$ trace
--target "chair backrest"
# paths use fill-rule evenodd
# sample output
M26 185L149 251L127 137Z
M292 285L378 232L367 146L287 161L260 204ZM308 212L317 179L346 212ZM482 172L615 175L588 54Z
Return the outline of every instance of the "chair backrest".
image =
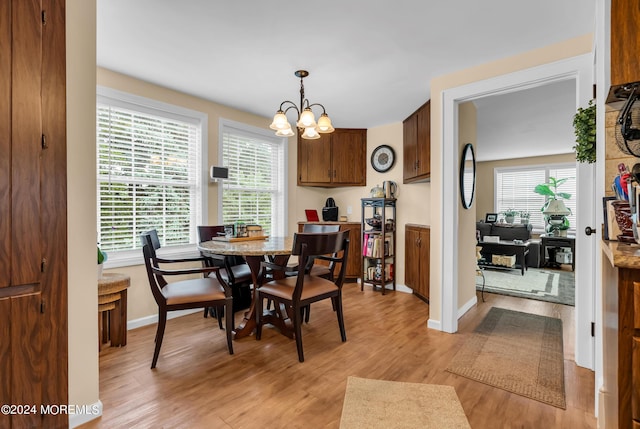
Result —
M322 224L303 224L303 233L319 233L338 232L340 229L340 225L334 224L328 224L330 225ZM309 259L305 267L306 270L310 270L314 263L314 258L309 258ZM334 262L330 262L330 266L333 273Z
M163 276L154 274L152 266L158 267L155 251L156 250L153 237L157 240L157 234L155 230L152 230L154 234L150 234L151 231L147 232L141 234L141 238L143 254L150 287L155 300L159 304L165 300L161 290L167 283Z
M292 254L299 257L300 266L305 266L310 258L332 254L333 262L340 264L340 270L338 276L334 278L334 283L341 289L345 277L349 245L349 230L326 233L298 233L294 234ZM305 270L299 270L298 273L295 292L293 296L294 300L299 300L301 295L305 276L307 275Z
M201 243L206 241L210 241L214 237L220 236L218 233L224 233L225 229L224 225L212 225L210 226L199 226L197 227L199 239L200 244Z
M308 223L303 225L303 233L317 233L338 232L340 229L340 225L334 224L327 225L323 224L310 224Z
M158 250L161 246L156 229L154 229L141 233L140 237L141 239L141 243L142 245L147 244L147 238L150 240L149 244L150 243L152 251Z
M225 225L207 225L203 226L197 226L199 241L201 243L206 241L210 241L212 238L220 236L218 233L225 233ZM243 264L245 263L244 259L240 256L228 256L224 258L225 262L229 265L229 267Z

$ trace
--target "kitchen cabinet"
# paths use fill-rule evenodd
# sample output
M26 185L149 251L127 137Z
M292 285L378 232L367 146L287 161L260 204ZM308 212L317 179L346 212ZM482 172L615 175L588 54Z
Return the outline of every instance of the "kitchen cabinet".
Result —
M430 101L429 100L403 122L403 183L421 182L430 180Z
M347 260L347 264L345 278L345 282L356 282L360 275L361 271L361 249L360 242L361 226L359 222L298 222L298 232L302 232L305 224L338 225L340 225L340 231L344 231L349 230L349 252ZM317 264L327 263L329 262L318 260ZM340 267L336 267L336 275Z
M391 283L393 290L396 290L395 264L396 260L396 230L395 226L396 218L396 198L361 198L362 216L362 266L361 289L362 291L365 283L371 284L374 289L380 288L384 296L387 284ZM376 219L377 223L371 224L366 219Z
M421 225L405 224L405 285L413 290L414 293L429 303L429 281L430 271L429 267L430 261L430 228L426 226Z
M69 417L66 413L40 414L40 405L68 404L67 292L66 167L66 102L65 11L64 0L9 0L0 2L0 182L0 374L4 375L0 388L0 404L27 405L37 407L36 413L0 414L0 427L59 428L67 427Z
M637 0L611 0L611 86L618 86L627 83L640 81L640 56L637 55L640 48L640 10Z
M600 390L604 419L601 427L633 428L640 427L640 252L638 248L624 243L603 241L602 250L609 264L603 263L602 312L608 316L603 319L602 336L603 349L610 351L603 356L603 384Z
M302 186L333 187L350 186L366 186L366 145L367 129L336 129L332 134L321 134L321 139L311 140L302 139L298 134L298 176L297 185Z

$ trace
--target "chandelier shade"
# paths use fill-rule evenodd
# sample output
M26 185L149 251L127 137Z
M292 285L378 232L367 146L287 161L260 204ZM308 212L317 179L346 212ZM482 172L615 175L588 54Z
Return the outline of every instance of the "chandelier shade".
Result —
M290 137L295 135L291 125L288 120L286 115L288 111L292 109L296 111L297 115L296 126L304 139L320 139L320 133L330 133L336 130L332 125L331 120L327 114L323 105L318 103L311 104L305 97L303 79L310 74L305 70L297 70L294 75L300 78L300 102L299 106L292 102L287 100L282 102L273 119L269 129L275 130L277 136ZM312 108L317 106L323 110L317 123Z

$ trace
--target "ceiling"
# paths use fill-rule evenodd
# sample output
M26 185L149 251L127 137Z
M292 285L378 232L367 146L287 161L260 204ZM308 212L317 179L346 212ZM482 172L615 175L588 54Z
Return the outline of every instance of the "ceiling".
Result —
M271 118L283 100L299 101L299 79L294 76L294 70L305 69L311 73L305 80L306 96L310 102L323 104L336 127L368 128L402 121L430 97L429 83L432 78L593 32L595 21L595 0L540 0L533 2L506 0L450 0L446 2L397 0L393 2L378 0L326 0L320 3L283 0L278 2L201 0L97 0L97 65L169 88L262 116ZM575 92L566 95L570 102L561 97L568 88L566 83L476 101L478 112L478 156L482 158L483 146L498 139L491 131L507 128L506 136L511 145L532 146L525 137L535 135L537 148L543 141L557 150L557 138L553 142L541 131L558 129L567 134L566 116L575 112ZM551 109L570 106L570 112L557 113ZM552 123L562 118L562 125Z

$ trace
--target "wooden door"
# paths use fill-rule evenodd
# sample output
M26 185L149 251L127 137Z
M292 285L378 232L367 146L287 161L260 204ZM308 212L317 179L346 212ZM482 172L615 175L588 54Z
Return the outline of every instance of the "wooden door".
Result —
M298 185L315 185L330 184L332 179L331 152L331 134L321 134L321 139L312 140L302 139L298 134Z
M417 168L416 164L417 162L417 144L418 136L417 129L418 119L417 114L414 113L403 122L403 183L406 183L416 176Z
M349 253L347 263L345 278L351 280L355 280L361 276L361 257L362 251L360 240L361 242L361 224L350 223L348 224L341 224L340 231L349 230Z
M417 113L417 144L416 153L417 165L416 176L422 179L430 178L430 101L429 101L419 109Z
M4 375L0 390L1 404L32 405L37 407L37 414L0 416L0 427L62 428L68 426L68 414L41 415L39 406L68 404L67 314L66 135L65 0L11 0L0 2L0 154L0 217L0 374Z
M337 185L345 185L362 186L366 185L366 129L340 129L331 134L332 166L332 182Z
M420 231L419 248L419 256L418 263L420 267L418 286L417 293L428 301L429 299L429 292L430 260L430 229L426 228L422 228Z
M419 245L420 235L420 229L413 226L405 226L405 285L417 292L419 288L420 270L420 249Z

